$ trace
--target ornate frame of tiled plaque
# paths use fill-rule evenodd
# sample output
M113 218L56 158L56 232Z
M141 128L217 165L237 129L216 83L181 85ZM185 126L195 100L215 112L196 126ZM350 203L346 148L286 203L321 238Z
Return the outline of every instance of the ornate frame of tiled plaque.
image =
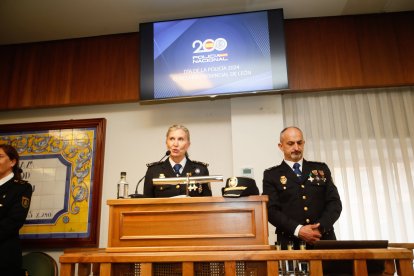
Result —
M23 171L22 178L32 184L34 190L30 208L26 221L19 233L25 247L48 248L83 247L97 247L99 242L99 229L105 134L106 120L101 118L98 119L88 119L46 122L0 125L0 144L11 144L16 148L20 156L20 165Z

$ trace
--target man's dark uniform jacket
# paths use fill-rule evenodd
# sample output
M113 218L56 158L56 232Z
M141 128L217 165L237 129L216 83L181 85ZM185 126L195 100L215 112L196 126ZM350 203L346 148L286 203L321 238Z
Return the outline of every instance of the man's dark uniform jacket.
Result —
M15 273L21 272L20 271L22 259L22 254L19 237L19 230L23 225L29 210L32 191L32 187L27 181L19 180L13 178L0 186L0 275L20 275Z
M272 167L264 171L263 186L263 194L269 196L268 211L268 218L270 223L276 227L277 240L281 242L283 248L285 248L288 241L293 241L295 245L295 249L299 247L299 239L294 236L294 231L299 224L303 225L320 223L320 230L323 240L332 240L336 239L333 225L339 217L342 210L342 206L339 194L337 189L333 182L329 168L325 163L307 161L303 159L302 172L301 177L296 176L291 167L283 161L279 166Z
M152 185L152 179L155 178L165 177L168 178L173 177L177 177L168 159L164 161L147 164L148 168L146 173L144 185L144 197L171 197L181 195L186 195L186 185ZM193 161L187 158L187 160L182 172L179 177L186 177L187 173L191 173L191 176L208 176L209 174L208 167L207 169L208 164L196 161ZM209 184L195 184L189 191L189 196L211 196L212 194Z

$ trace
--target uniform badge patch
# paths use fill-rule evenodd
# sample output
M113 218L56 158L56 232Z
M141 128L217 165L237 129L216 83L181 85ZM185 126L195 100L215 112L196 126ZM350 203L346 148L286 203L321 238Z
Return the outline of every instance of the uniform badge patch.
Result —
M232 177L230 178L228 183L229 187L237 187L238 181L239 180L235 177Z
M23 195L22 200L21 204L22 202L22 207L26 209L29 207L30 203L30 199L28 197L24 197Z

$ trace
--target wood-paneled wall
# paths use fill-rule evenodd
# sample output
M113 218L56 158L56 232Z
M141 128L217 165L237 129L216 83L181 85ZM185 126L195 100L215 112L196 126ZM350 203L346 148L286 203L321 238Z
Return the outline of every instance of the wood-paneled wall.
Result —
M356 88L410 85L414 84L414 12L356 16L333 17L287 20L285 26L288 61L288 73L290 89L297 91L318 90L326 90Z
M410 85L414 85L414 11L408 12L381 14L285 20L286 47L288 58L288 74L290 89L295 92ZM31 108L127 102L139 101L139 42L137 33L123 34L47 42L0 46L0 110L9 110Z
M139 46L137 33L125 34L66 40L5 46L0 46L0 105L0 109L12 109L76 105L129 102L138 100L139 88L139 65L138 58Z

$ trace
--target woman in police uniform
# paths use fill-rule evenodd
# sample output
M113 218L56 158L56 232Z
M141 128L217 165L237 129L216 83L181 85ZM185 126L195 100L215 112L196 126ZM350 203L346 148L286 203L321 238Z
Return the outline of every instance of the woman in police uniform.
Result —
M1 144L0 147L0 275L23 275L21 270L22 258L22 252L19 237L19 230L23 225L29 210L32 193L32 187L28 182L21 179L21 170L19 166L19 155L13 146Z
M181 195L186 195L186 185L153 185L152 180L153 178L170 177L186 177L188 172L193 176L206 176L210 174L207 168L208 164L191 160L188 157L187 151L190 145L190 135L188 129L181 125L173 125L168 130L166 136L166 145L168 150L169 156L168 160L147 164L148 168L146 173L144 185L144 197L171 197ZM196 184L194 185L189 185L189 196L211 196L212 194L209 184Z

